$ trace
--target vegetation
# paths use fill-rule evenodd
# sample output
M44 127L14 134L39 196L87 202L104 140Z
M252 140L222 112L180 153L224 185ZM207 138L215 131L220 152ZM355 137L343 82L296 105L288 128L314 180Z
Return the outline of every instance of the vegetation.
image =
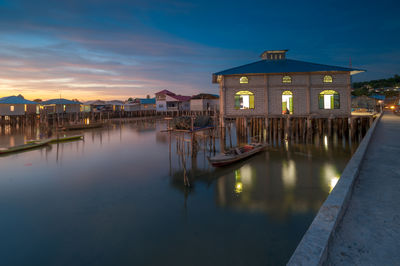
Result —
M376 88L393 87L399 87L400 85L400 76L396 74L395 76L387 79L383 79L375 80L360 82L354 82L353 84L353 88L358 89L358 88L362 88L364 87L378 89Z
M392 97L397 96L399 95L399 91L395 91L391 90L387 91L383 89L386 88L396 88L400 87L400 76L396 74L395 76L390 78L384 79L375 80L360 82L354 82L353 85L354 90L352 91L352 95L357 96L365 95L369 96L376 93L373 89L381 89L383 90L378 93L387 97Z

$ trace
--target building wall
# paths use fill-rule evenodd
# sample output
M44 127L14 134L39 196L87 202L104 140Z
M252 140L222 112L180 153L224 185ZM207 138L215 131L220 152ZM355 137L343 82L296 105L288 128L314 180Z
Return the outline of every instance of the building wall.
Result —
M167 111L167 107L166 100L157 100L156 98L156 110L159 111Z
M182 102L179 102L178 107L179 110L182 111L189 111L190 109L190 101L186 101Z
M240 79L241 75L229 76L225 76L223 82L223 95L225 104L224 108L225 116L235 116L282 115L282 93L287 90L293 92L293 115L306 115L313 114L325 116L334 115L350 115L351 111L350 106L350 82L349 73L326 73L314 73L288 74L292 79L291 84L282 83L282 77L287 74L281 74L267 75L263 74L255 75L243 75L247 77L249 82L246 84L240 84ZM336 90L340 95L340 109L333 109L327 110L323 109L319 109L318 96L324 90ZM255 99L255 109L238 110L234 108L234 95L241 90L246 90L254 93ZM334 82L330 83L323 83L323 77L328 74L332 76Z
M38 104L27 104L27 109L26 114L39 114L40 111L39 106Z
M209 105L210 111L216 110L219 110L219 99L191 99L190 104L190 110L193 111L207 111L207 102Z
M0 104L0 115L3 116L24 115L25 115L25 105L23 104ZM11 106L14 106L14 111L11 111Z
M64 105L60 104L55 104L57 105L52 104L50 105L44 105L44 112L47 113L79 113L80 111L80 104L66 104L65 107L65 112L64 109Z

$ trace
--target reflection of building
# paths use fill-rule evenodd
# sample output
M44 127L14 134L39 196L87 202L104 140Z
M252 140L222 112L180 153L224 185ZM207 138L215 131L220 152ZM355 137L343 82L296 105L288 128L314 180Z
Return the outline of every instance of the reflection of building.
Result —
M154 95L156 95L156 110L159 111L189 111L190 109L190 101L191 97L187 96L177 95L167 90L163 90L163 91L158 92Z
M351 88L351 75L363 72L363 70L318 64L289 59L285 59L287 50L275 50L273 51L265 51L261 56L262 60L241 66L218 72L213 74L213 83L220 83L220 113L222 117L259 116L279 116L283 114L303 115L316 114L321 116L338 115L351 115L351 102L350 98Z
M313 163L306 157L299 157L295 160L291 159L286 160L279 155L275 158L271 158L265 162L265 157L259 156L253 159L251 164L249 163L243 165L229 174L217 179L216 190L216 201L219 206L227 207L242 211L249 211L266 212L271 215L280 218L291 212L316 212L322 204L338 179L339 175L336 169L332 164L326 163L319 167L315 167L316 164L320 165L319 160Z

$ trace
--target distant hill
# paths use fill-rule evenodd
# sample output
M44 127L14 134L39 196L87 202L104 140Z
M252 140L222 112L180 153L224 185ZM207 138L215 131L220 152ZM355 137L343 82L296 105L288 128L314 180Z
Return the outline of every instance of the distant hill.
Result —
M353 84L353 88L355 89L364 88L362 87L368 88L372 88L376 89L390 87L400 87L400 76L396 74L395 76L390 78L384 79L375 80L360 82L354 82Z

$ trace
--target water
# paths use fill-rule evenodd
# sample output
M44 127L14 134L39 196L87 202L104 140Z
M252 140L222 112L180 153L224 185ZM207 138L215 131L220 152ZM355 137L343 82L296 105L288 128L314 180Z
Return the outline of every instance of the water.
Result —
M201 144L196 158L185 157L191 189L184 186L182 160L177 154L176 136L158 132L167 126L161 121L153 122L124 124L82 132L85 136L85 141L70 142L0 158L1 177L0 182L0 249L1 265L281 265L287 262L323 202L336 182L355 148L342 140L324 138L317 144L311 145L283 143L240 163L225 168L215 169L208 164L206 157L210 152L203 149L203 137L199 138ZM2 129L0 137L0 145L18 144L41 135L37 129L16 132Z

